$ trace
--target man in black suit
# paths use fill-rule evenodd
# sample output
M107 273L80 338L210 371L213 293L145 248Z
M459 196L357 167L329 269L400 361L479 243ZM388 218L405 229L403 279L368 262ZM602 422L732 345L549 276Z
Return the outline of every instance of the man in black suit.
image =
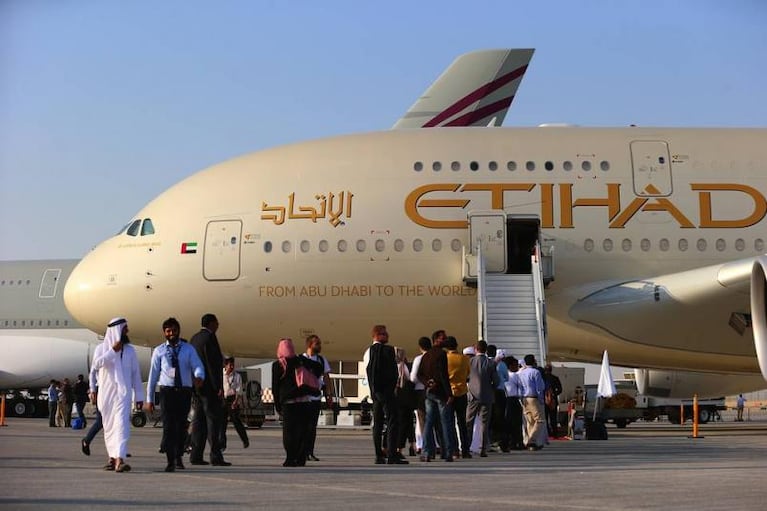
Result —
M228 466L232 464L224 460L220 443L220 436L224 423L223 394L223 356L216 335L219 324L215 314L206 314L201 319L202 329L190 339L190 343L195 349L204 366L206 377L202 385L197 391L197 398L194 409L194 418L191 425L192 431L192 451L190 455L190 463L194 465L205 465L209 463L203 460L203 456L206 440L210 443L210 464L215 466Z
M409 464L405 459L398 457L396 447L398 442L397 413L395 397L395 392L398 376L398 371L394 348L388 345L388 333L384 325L375 325L372 330L373 343L364 357L367 362L366 369L367 377L373 404L373 423L372 432L377 464ZM387 426L387 454L385 458L382 448L382 432L384 420Z

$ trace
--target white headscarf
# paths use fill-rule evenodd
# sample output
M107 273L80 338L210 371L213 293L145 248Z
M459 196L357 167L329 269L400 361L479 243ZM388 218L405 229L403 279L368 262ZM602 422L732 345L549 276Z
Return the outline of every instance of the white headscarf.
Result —
M496 361L502 360L506 357L506 353L505 350L501 349L498 349L496 353L495 360Z
M103 346L103 354L109 353L113 348L122 338L123 332L127 326L127 319L120 317L112 319L109 323L104 337ZM130 390L125 381L122 364L114 368L114 374L118 389L119 394L125 396Z
M469 347L464 348L462 352L465 355L470 356L474 356L476 353L475 349L473 346L469 346Z

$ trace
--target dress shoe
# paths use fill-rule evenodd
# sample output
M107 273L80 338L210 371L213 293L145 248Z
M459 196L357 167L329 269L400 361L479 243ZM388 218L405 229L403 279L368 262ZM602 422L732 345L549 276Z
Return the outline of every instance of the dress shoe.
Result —
M204 460L190 460L190 463L193 465L210 465L210 463Z
M480 453L480 457L488 457L488 455L486 451L485 450L481 450Z
M316 461L316 462L320 461L314 454L311 454L307 455L307 460L312 461Z
M230 466L233 464L230 462L228 462L222 459L214 461L213 460L210 464L214 466Z
M386 458L382 457L377 457L375 461L375 464L385 464L387 463Z
M472 458L472 454L469 452L466 452L462 453L462 458L466 459L470 459Z
M175 468L180 469L185 469L185 467L181 458L177 458L175 462Z
M81 444L81 449L84 455L90 456L90 449L89 444L86 439L82 439Z
M243 448L247 449L248 448L250 444L249 439L246 438L243 442Z
M409 464L409 462L407 460L399 458L394 458L396 459L391 459L387 460L387 464Z
M175 467L173 464L167 464L164 470L166 472L175 472Z
M444 459L445 462L454 462L454 458L451 456L449 456Z
M406 459L404 455L400 452L396 452L395 455L397 459L404 460Z

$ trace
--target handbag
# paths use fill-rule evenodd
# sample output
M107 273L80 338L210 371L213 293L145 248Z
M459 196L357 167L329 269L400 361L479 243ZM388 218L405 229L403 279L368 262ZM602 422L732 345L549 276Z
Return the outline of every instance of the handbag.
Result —
M319 380L314 373L302 365L298 365L295 369L295 376L296 384L298 388L307 392L312 395L320 395L320 385Z

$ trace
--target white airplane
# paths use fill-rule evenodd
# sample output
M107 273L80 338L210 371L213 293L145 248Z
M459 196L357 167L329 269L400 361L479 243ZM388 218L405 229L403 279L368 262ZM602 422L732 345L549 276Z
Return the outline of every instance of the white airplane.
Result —
M47 388L51 379L60 380L67 377L74 383L78 374L88 375L94 349L101 341L96 333L85 328L74 319L65 308L63 298L64 283L78 261L71 260L0 261L0 351L4 354L0 360L0 387L3 391L27 389L30 397L25 399L21 394L15 394L9 403L9 414L18 416L47 414L47 403L40 405L36 396L42 389ZM148 369L151 351L141 347L137 351L145 374ZM97 330L105 329L103 325Z
M329 138L260 151L213 166L178 183L146 205L126 228L91 251L73 272L65 291L66 306L81 323L95 329L117 314L129 317L135 338L156 339L163 318L176 315L188 329L205 312L215 312L221 321L220 339L228 352L253 357L272 357L278 337L320 333L329 358L358 359L368 342L372 324L387 323L394 343L413 348L418 337L442 327L466 344L481 335L521 356L527 339L516 339L513 305L528 300L539 336L539 353L557 359L597 362L606 348L614 364L646 368L640 381L661 395L692 388L701 395L719 394L723 382L710 374L727 372L743 391L763 387L767 369L767 348L764 295L767 135L765 129L706 129L541 127L530 128L395 130ZM503 292L518 288L513 279L520 274L537 289L537 298L500 298L487 291L495 285Z

